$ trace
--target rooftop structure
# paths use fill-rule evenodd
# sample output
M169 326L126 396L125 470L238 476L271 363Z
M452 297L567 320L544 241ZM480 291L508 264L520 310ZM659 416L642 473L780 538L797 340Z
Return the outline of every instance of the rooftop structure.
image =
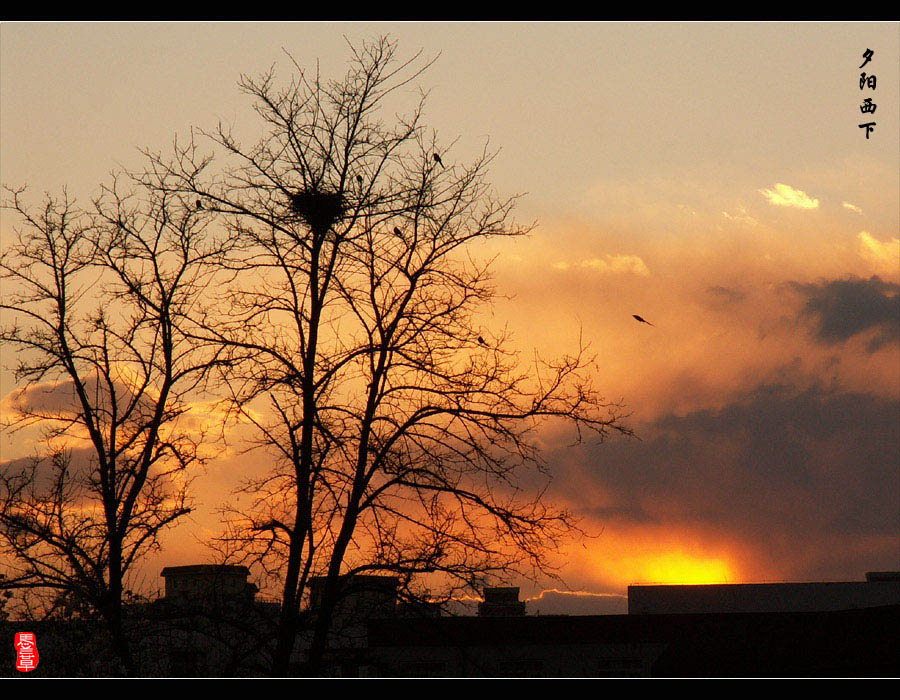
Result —
M165 580L165 598L171 601L218 602L231 600L249 602L253 600L258 589L254 584L248 582L249 569L243 566L227 565L192 565L188 566L165 567L160 574Z
M641 614L810 612L861 609L900 604L900 572L872 572L866 574L866 581L834 582L708 584L702 585L633 585L628 587L628 614Z
M513 617L525 615L525 602L519 601L519 587L495 587L493 588L485 588L483 592L483 601L478 606L478 617Z

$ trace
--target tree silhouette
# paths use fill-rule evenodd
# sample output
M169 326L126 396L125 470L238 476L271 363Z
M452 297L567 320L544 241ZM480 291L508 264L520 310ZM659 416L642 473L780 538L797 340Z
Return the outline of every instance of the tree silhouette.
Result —
M203 290L216 268L207 264L221 252L206 236L204 218L190 203L163 195L164 187L123 192L117 177L85 211L64 195L46 197L41 208L33 210L24 203L24 189L6 189L12 198L3 206L18 215L19 227L0 259L5 323L0 331L0 343L15 350L17 390L3 419L6 431L39 430L41 438L35 457L0 463L0 556L8 573L7 588L43 592L49 614L62 601L77 601L81 611L105 621L114 654L128 673L135 670L122 612L129 574L147 552L159 547L159 533L191 510L187 490L192 466L201 461L202 429L190 426L189 403L217 358L184 335L189 310L201 301Z
M326 81L301 69L282 87L272 71L240 82L267 129L261 141L246 147L225 126L207 133L222 169L192 141L167 158L148 153L170 196L202 200L236 244L227 264L236 280L220 291L221 305L202 319L196 341L221 346L221 375L235 411L256 428L255 448L264 450L272 469L247 478L218 546L230 560L257 566L278 580L282 593L272 670L275 675L288 675L311 577L326 579L309 624L305 672L320 673L333 614L340 598L342 575L386 572L400 577L402 596L446 600L461 590L474 591L487 580L551 573L550 553L574 524L571 515L543 502L544 467L534 434L543 419L562 419L601 438L611 430L625 431L615 405L605 403L589 382L591 363L583 348L554 362L522 363L504 330L476 332L473 318L496 298L488 265L470 253L478 240L519 237L528 231L511 220L515 198L497 199L485 179L493 154L485 150L471 164L443 167L434 154L448 152L422 125L423 97L407 117L383 118L388 104L430 65L418 54L406 62L397 59L393 42L383 39L353 48L349 70L341 80Z

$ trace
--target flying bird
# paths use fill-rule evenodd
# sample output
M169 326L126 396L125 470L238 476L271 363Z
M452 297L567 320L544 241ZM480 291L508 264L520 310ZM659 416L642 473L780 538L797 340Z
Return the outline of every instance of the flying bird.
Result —
M438 164L443 168L444 166L441 158L439 154L434 152L433 157L434 161Z
M642 323L655 327L654 324L651 323L640 316L635 314L633 314L633 318L639 322Z

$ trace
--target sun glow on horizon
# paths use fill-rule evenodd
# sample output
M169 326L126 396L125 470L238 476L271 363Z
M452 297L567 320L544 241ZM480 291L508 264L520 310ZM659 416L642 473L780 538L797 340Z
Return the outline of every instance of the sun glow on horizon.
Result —
M634 574L639 578L633 583L678 584L705 584L734 583L736 578L731 566L724 559L700 557L676 551L665 553L634 561Z
M567 551L570 570L581 573L584 589L624 592L630 584L659 584L663 585L740 583L748 576L759 576L758 567L752 563L754 558L742 543L706 536L701 532L693 530L675 531L665 528L648 526L635 528L621 524L605 529L602 536L588 546L571 548Z

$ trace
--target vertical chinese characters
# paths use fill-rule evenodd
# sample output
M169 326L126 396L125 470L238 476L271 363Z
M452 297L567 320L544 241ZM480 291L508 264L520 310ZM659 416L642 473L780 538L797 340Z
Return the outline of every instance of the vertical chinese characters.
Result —
M859 87L861 91L868 89L874 91L877 83L875 74L860 72ZM877 106L874 102L874 97L865 97L859 108L863 114L870 114L874 115ZM874 50L867 48L863 54L863 63L859 66L860 70L873 60ZM876 122L872 121L859 125L859 128L866 128L866 139L869 139L870 135L876 126Z

